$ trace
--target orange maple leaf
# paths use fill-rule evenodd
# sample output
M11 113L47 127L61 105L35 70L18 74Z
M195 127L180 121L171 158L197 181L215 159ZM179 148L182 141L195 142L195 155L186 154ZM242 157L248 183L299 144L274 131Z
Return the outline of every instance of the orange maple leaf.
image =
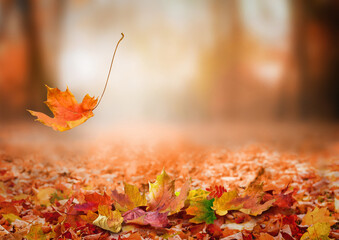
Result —
M68 88L64 92L59 90L58 88L51 88L46 85L47 89L47 101L44 101L54 115L54 118L52 118L43 113L34 111L28 110L32 115L37 117L36 121L38 121L46 125L51 127L55 130L60 131L65 131L73 128L83 123L89 119L89 118L94 116L93 111L96 105L98 100L93 97L91 97L87 94L83 99L83 101L79 104L72 93Z
M98 102L98 98L90 97L87 93L80 104L77 102L74 96L68 88L63 92L56 88L51 88L46 85L47 89L47 101L45 101L46 106L47 105L54 115L54 117L52 118L43 113L34 111L28 110L32 115L37 117L36 121L40 122L47 126L51 127L57 131L65 131L73 128L83 123L89 119L89 118L94 116L93 111L99 104L105 92L110 75L115 55L119 44L125 36L121 33L122 36L118 42L115 48L111 62L110 68L108 74L106 81L105 86Z

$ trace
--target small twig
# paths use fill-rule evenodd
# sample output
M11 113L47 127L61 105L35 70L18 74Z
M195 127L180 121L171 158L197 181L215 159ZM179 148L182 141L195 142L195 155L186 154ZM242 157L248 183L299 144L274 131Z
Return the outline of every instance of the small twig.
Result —
M102 99L104 94L107 87L108 82L110 75L111 71L115 56L117 49L120 43L123 39L125 34L121 33L122 36L116 45L113 55L111 62L111 63L108 74L104 88L102 93L97 104L96 105L92 110L96 109L97 107L100 103Z

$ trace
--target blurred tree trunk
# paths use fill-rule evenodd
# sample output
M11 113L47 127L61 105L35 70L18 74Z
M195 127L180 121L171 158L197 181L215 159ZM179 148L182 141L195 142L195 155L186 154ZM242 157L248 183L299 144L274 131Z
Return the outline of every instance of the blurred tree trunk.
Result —
M301 119L330 119L339 118L339 82L337 79L339 75L339 57L338 46L339 34L337 24L339 21L339 1L296 0L291 2L293 21L292 20L293 34L293 51L294 51L300 86L299 99L298 103L300 116Z
M232 118L237 117L238 112L237 105L239 101L239 87L241 84L238 74L240 58L239 59L242 41L242 28L239 13L239 2L235 0L217 0L209 2L209 8L211 13L213 38L213 43L211 48L207 50L206 55L202 57L201 65L203 70L200 75L200 82L202 95L201 105L205 105L205 113L208 118L210 117L215 120L220 120L226 118Z
M1 119L6 119L17 118L28 115L25 109L46 110L43 103L46 98L46 93L45 84L54 85L57 80L57 64L59 45L59 34L60 22L64 6L64 1L33 1L19 0L15 1L7 0L0 3L0 8L2 16L0 35L0 44L5 49L5 53L0 55L0 61L6 61L6 59L11 59L11 68L0 69L0 83L3 88L0 91L0 109ZM14 51L18 53L12 57Z

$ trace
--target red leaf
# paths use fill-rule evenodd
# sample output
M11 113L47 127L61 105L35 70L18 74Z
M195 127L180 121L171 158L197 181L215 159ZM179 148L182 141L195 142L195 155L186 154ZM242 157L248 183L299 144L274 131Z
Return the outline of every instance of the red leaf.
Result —
M305 232L298 226L297 222L298 218L297 215L290 215L288 216L284 216L283 219L283 224L289 225L293 236L296 236L298 240L303 234Z
M92 192L90 193L86 193L84 197L86 202L89 203L94 203L98 205L110 205L112 204L112 200L111 199L106 193L105 191L103 195L102 195L96 192Z
M58 218L61 216L58 212L54 211L55 212L50 212L42 213L42 216L45 218L46 222L53 223L51 224L56 224L58 222Z
M228 192L227 191L224 187L220 185L218 186L219 185L215 185L213 186L212 184L212 186L206 189L209 193L210 192L209 196L213 198L220 198L224 192Z
M86 212L90 210L93 211L93 210L98 208L98 203L92 202L86 202L88 203L80 204L75 205L73 209L77 211L81 211Z
M275 206L282 208L290 208L293 204L295 201L296 200L292 197L293 193L292 191L291 193L287 194L282 194L276 195L274 198L277 200L272 204Z
M168 225L168 220L167 218L168 212L164 213L160 213L156 211L147 212L139 208L135 208L135 209L128 211L127 212L123 214L124 220L127 223L133 223L141 225L148 225L148 224L154 227L164 227Z
M210 235L216 238L220 238L223 234L223 233L220 227L215 224L209 224L206 229L206 232Z

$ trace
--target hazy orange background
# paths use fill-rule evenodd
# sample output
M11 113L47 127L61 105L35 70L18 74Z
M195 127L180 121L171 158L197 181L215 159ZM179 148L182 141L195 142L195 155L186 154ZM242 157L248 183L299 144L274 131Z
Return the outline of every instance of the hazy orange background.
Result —
M108 0L94 1L81 0L63 1L6 1L0 2L0 118L4 125L7 121L33 119L24 109L48 111L43 105L46 95L44 84L64 90L68 86L80 102L85 93L98 97L103 89L114 47L122 32L126 35L118 50L107 91L100 106L96 110L94 118L80 128L85 129L89 127L142 122L155 123L201 122L205 123L235 121L250 122L293 121L297 122L314 121L337 122L339 115L338 46L338 29L335 25L338 20L339 1L327 1L307 0L301 1L269 0L181 1L177 0L167 1Z

